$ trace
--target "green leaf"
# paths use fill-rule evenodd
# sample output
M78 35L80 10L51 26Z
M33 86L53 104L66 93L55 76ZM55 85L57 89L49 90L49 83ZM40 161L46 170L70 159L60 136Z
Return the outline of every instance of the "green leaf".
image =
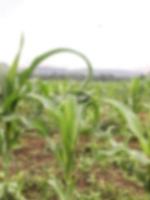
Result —
M88 58L85 55L78 51L68 48L57 48L52 50L51 50L44 53L35 58L32 62L31 65L20 74L20 83L23 84L27 81L32 74L33 72L39 65L40 64L45 60L55 55L62 53L70 53L74 54L78 56L85 61L86 64L88 69L88 76L82 87L84 87L92 78L93 72L92 68L93 69L92 65Z
M150 155L149 140L147 140L147 139L144 135L144 133L143 128L139 119L134 112L125 105L122 103L116 100L112 99L105 99L104 102L109 104L118 110L127 123L128 128L131 130L131 131L137 138L138 139L141 146L141 147L145 153L146 155Z
M24 37L25 36L21 35L19 46L18 52L17 53L14 59L14 60L11 65L9 69L7 74L7 78L10 80L14 80L12 79L16 78L16 76L18 72L19 63L23 47L24 43Z

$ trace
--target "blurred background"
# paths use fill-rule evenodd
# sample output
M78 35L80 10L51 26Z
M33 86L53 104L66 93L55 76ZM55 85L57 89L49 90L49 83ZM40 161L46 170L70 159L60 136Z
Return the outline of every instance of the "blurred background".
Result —
M131 71L131 73L147 73L150 69L150 23L149 0L112 0L54 0L0 0L0 62L9 63L11 62L16 51L20 35L23 32L25 36L25 46L20 66L25 68L35 56L52 48L59 47L68 47L76 49L87 55L92 62L95 70L106 70L106 73L110 71L117 71L118 73ZM43 66L51 66L68 69L83 69L85 64L75 57L63 54L58 56L43 63Z

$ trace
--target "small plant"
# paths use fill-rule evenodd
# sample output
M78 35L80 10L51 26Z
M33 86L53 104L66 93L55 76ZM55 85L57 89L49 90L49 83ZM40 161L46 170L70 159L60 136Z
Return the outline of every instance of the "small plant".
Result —
M60 200L69 200L74 199L74 193L75 185L73 177L76 164L75 163L76 159L75 158L75 152L78 139L79 135L79 128L81 117L81 109L78 105L75 98L71 96L70 96L65 99L62 102L58 107L53 114L57 122L58 127L59 135L58 141L54 141L50 140L50 146L55 155L59 165L61 167L63 176L62 177L62 182L58 179L56 178L52 180L52 179L49 180L49 184L54 188L58 195Z
M147 176L145 178L141 178L146 182L144 183L149 190L150 190L150 175L149 177L150 171L150 131L145 129L139 119L137 115L130 109L125 105L122 103L115 100L109 99L108 99L104 101L109 104L118 110L122 116L125 120L127 124L127 126L134 136L135 137L136 137L139 143L140 147L141 150L130 150L128 151L129 155L135 159L139 164L143 165L143 167L147 172L146 171Z
M129 97L127 94L128 102L128 103L131 108L134 112L139 112L141 110L142 106L141 104L144 91L144 85L143 78L142 80L139 76L138 78L133 79L129 85Z
M5 174L3 173L1 173L0 176L0 181L1 179L0 186L0 200L10 200L8 199L15 200L26 200L26 199L23 194L24 184L24 178L25 178L23 173L19 173L6 180Z
M60 53L72 53L78 56L84 60L87 65L89 72L88 77L82 85L80 89L86 86L91 78L92 72L92 67L90 61L81 53L75 50L67 48L59 48L51 50L38 56L33 60L29 66L20 72L18 72L19 63L22 50L25 38L21 37L19 49L15 58L12 64L4 75L5 76L1 76L0 101L0 151L2 158L3 162L3 166L5 174L5 178L8 182L9 176L9 171L10 163L12 155L12 151L19 139L21 134L20 132L22 124L26 123L29 119L26 119L17 112L17 109L21 102L28 98L32 98L34 95L31 87L29 90L29 84L30 78L33 72L38 66L41 62L50 57ZM59 157L60 155L60 159L63 159L64 171L65 174L64 177L70 179L71 174L70 173L72 166L71 162L75 159L71 156L73 156L74 148L74 144L76 140L77 135L75 126L76 121L74 121L77 117L75 112L76 106L75 101L71 100L67 102L69 107L67 107L67 104L62 105L62 109L64 109L64 111L60 112L60 117L58 114L60 128L62 132L61 138L62 140L62 144L64 143L64 146L62 145L62 153L57 151ZM64 119L61 115L65 111L66 116L70 120L69 117L72 117L71 125L69 125L68 130L64 128L62 124L66 122L60 121ZM65 134L68 134L69 130L70 137L72 137L72 143L68 142L65 138ZM67 159L73 159L71 160L65 160ZM67 133L64 132L67 131Z

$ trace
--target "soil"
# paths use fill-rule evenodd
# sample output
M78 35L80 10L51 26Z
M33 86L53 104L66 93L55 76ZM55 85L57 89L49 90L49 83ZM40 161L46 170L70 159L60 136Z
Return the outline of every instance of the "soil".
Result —
M11 170L13 173L19 170L32 171L38 171L44 167L54 164L53 163L52 153L46 149L46 143L43 138L41 138L37 136L31 135L33 136L27 136L23 138L22 142L23 146L16 150L15 150L13 154L14 158L14 161L11 167Z
M12 171L15 172L19 170L34 171L35 173L40 171L45 167L51 166L54 164L55 166L55 161L53 157L51 152L45 148L46 146L45 140L37 136L31 135L32 136L27 135L22 141L23 145L19 150L14 151L15 163L11 168ZM95 166L91 169L91 173L96 177L97 181L109 182L110 183L111 182L116 184L116 186L124 188L128 188L136 192L140 193L144 192L144 189L131 181L125 179L125 178L122 171L115 166L110 166L110 168L104 169L100 169L100 167L99 166ZM88 181L86 181L86 177L85 177L81 175L80 178L79 183L79 187L84 187L88 185ZM132 142L132 147L137 145L136 141ZM87 142L87 140L83 139L83 143Z
M36 137L33 133L33 135L29 135L23 138L22 142L23 146L18 149L14 151L14 161L11 167L11 173L15 173L22 170L28 172L37 173L41 173L41 172L44 167L48 167L47 168L56 164L52 154L52 152L51 152L45 148L46 144L44 140L36 135ZM143 188L134 182L130 181L125 178L123 173L120 169L115 166L110 166L105 169L98 166L93 166L91 170L92 175L94 176L97 182L104 183L111 183L117 187L132 191L133 192L140 194L144 194L144 188ZM91 183L89 182L88 178L90 174L91 173L87 174L82 172L77 172L77 180L78 186L81 190L85 188L90 186ZM85 142L86 144L87 140L88 139L84 140L83 138L82 145L82 150Z

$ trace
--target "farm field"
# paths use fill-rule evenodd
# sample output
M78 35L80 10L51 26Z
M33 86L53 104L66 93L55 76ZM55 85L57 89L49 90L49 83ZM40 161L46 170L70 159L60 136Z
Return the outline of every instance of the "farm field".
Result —
M7 73L1 74L0 79L0 184L0 200L150 200L150 122L150 80L148 77L142 78L138 77L134 79L125 81L112 81L104 82L92 80L92 66L88 59L82 54L76 51L67 49L58 49L50 51L40 55L32 61L30 66L19 73L17 72L22 46L21 42L20 48L14 60ZM87 79L83 81L67 80L42 80L34 78L30 78L32 72L43 60L53 55L62 52L66 52L75 54L81 57L87 65L89 73Z

